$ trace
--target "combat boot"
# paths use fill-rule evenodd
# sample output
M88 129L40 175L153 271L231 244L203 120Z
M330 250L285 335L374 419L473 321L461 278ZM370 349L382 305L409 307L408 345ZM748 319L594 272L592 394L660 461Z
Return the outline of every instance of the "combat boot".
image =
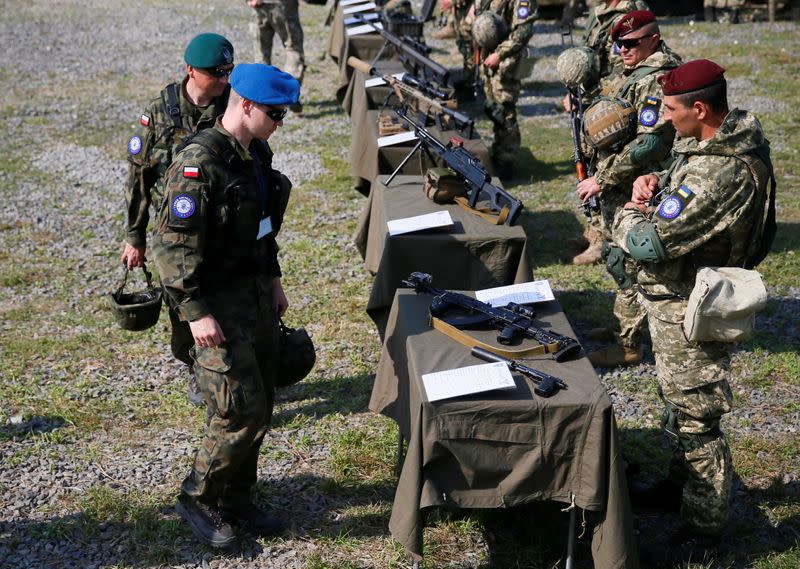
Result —
M188 496L181 495L176 503L175 510L189 525L194 535L203 543L212 547L221 548L229 546L236 538L231 526L222 519L222 514L218 508L199 502Z
M610 342L616 340L616 334L617 330L613 327L596 327L591 329L587 331L586 336L589 339L595 341L601 341Z
M635 480L630 480L628 486L631 504L634 511L643 512L677 512L680 510L683 491L683 486L669 479L664 479L649 485Z
M284 524L282 520L263 511L252 503L247 504L233 508L226 508L222 509L223 519L233 524L241 527L252 534L263 537L268 537L282 532L285 528Z
M203 407L205 404L205 400L197 379L196 374L194 371L193 366L189 366L188 391L188 399L191 404L198 407Z
M603 242L603 238L600 232L590 226L587 226L584 232L584 236L587 240L589 244L586 250L573 258L572 263L575 265L590 265L599 262L602 258L601 254Z
M451 19L446 26L432 33L431 37L435 39L454 39L456 36L455 28Z
M644 347L634 348L616 344L587 354L588 358L594 367L608 368L611 367L635 365L641 363L644 353Z
M685 528L681 528L671 536L666 542L642 544L640 551L642 560L647 566L670 567L686 567L701 563L703 567L712 565L717 553L721 540L719 536L711 536L698 533Z

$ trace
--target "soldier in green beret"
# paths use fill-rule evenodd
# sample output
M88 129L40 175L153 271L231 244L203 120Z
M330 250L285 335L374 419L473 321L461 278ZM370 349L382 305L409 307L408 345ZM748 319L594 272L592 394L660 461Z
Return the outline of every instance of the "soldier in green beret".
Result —
M183 482L176 509L202 543L222 548L234 541L232 523L260 536L273 535L283 529L281 520L260 510L249 495L257 480L259 450L272 418L279 351L278 319L289 308L283 288L276 241L291 188L288 178L272 168L273 154L267 140L280 127L290 105L298 102L300 86L296 79L274 67L261 64L241 64L233 71L228 106L213 127L197 133L176 156L165 177L165 196L153 238L153 252L165 291L181 320L191 329L198 380L208 407L207 424L191 470Z
M182 81L169 84L149 104L138 118L136 132L129 140L127 146L129 173L126 185L126 238L121 260L130 269L142 266L145 260L146 231L150 216L150 206L157 212L163 193L163 177L173 158L176 148L191 134L213 125L217 117L224 111L229 91L228 78L234 66L234 50L232 44L223 36L213 33L203 33L194 37L187 45L184 55L186 74ZM189 400L196 405L202 405L203 401L198 389L189 352L193 342L186 324L178 319L171 305L169 312L172 327L171 347L174 356L189 366Z

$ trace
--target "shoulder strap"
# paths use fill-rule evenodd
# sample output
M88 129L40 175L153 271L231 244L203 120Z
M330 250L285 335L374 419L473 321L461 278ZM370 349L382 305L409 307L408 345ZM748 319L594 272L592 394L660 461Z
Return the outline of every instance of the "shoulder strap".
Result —
M231 146L223 134L213 128L209 128L198 132L186 139L179 147L176 151L176 153L181 150L192 144L198 144L204 147L214 156L222 160L229 166L236 164L241 160L239 156Z
M618 95L621 98L626 98L628 92L633 85L640 79L660 70L660 67L644 66L635 69L628 77L622 87Z
M754 250L749 251L746 269L752 269L763 261L769 252L774 241L777 230L776 217L776 189L777 185L773 167L767 146L763 145L749 153L738 155L745 163L750 171L758 188L764 187L769 194L764 197L764 202L768 202L767 207L766 217L760 216L753 229L753 234L750 240ZM762 169L766 169L766 175L769 181L769 188L767 191L767 182L763 180L765 173ZM759 169L759 161L763 166ZM754 245L758 245L757 250Z
M164 88L161 92L162 100L167 113L170 117L175 128L183 128L182 120L177 91L177 84L171 83Z

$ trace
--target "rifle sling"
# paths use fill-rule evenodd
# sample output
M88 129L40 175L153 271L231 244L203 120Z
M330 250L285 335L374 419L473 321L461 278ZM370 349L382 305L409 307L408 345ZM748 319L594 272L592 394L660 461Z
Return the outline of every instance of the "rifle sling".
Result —
M479 347L498 355L512 359L529 357L535 355L542 355L557 351L559 347L558 343L546 344L541 344L521 349L508 349L502 348L496 345L488 344L473 337L461 330L436 317L431 317L433 328L439 331L468 348Z
M505 223L509 214L509 210L508 206L503 206L499 213L495 213L492 209L488 208L480 207L473 208L469 203L469 198L462 196L458 196L454 198L455 202L468 211L483 218L491 223L495 225L501 225Z

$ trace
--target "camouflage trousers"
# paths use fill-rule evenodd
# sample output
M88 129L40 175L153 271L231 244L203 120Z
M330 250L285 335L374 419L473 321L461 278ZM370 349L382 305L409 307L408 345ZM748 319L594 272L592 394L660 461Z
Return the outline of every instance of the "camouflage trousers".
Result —
M257 480L257 462L261 444L270 424L274 401L274 389L278 358L279 334L271 284L264 280L251 280L243 282L239 280L224 293L210 295L208 302L211 310L225 334L226 341L216 348L198 347L194 350L196 376L207 405L207 420L202 443L196 454L192 469L182 484L181 493L202 502L223 507L234 507L250 501L250 490Z
M722 9L737 9L743 7L745 3L745 0L704 0L703 5L707 7Z
M471 21L467 19L467 15L472 4L464 1L463 5L454 6L453 11L454 28L456 33L455 41L463 60L463 68L467 77L470 78L474 70L474 53L472 40Z
M512 165L516 159L517 152L521 145L521 137L517 117L517 102L521 88L521 80L519 76L521 66L521 57L515 57L501 60L500 65L495 71L482 65L480 69L484 85L484 92L485 98L484 111L493 124L494 140L491 147L491 154L496 163Z
M272 47L276 31L285 48L285 64L282 69L301 82L305 71L305 64L303 44L303 32L299 16L298 0L282 0L274 3L263 3L254 7L255 13L255 20L250 24L255 40L254 54L257 61L260 55L264 63L272 65Z
M686 339L681 326L686 303L680 300L654 301L643 299L647 311L655 355L660 394L665 405L664 427L670 439L673 453L670 469L670 478L683 486L681 513L682 522L688 529L704 535L720 535L728 519L733 469L731 455L726 439L720 428L720 417L732 409L732 397L728 380L730 373L730 345L717 342L693 343Z

